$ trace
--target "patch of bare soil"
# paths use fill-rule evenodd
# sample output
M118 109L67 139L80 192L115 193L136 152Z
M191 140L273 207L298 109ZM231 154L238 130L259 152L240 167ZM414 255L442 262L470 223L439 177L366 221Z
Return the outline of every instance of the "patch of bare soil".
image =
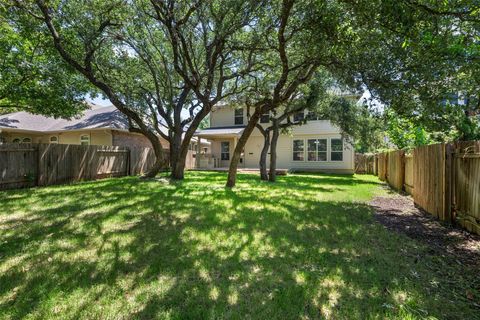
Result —
M480 236L472 234L458 227L440 222L437 218L415 206L411 197L397 194L385 197L376 197L369 203L375 210L375 219L380 223L390 230L407 235L409 237L425 243L433 249L441 254L447 254L451 256L459 263L469 265L476 267L480 267Z

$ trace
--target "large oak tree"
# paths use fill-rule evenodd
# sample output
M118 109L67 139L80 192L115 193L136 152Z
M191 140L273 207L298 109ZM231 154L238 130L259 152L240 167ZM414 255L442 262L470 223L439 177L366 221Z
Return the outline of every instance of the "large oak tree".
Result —
M241 78L253 67L251 50L252 46L244 43L243 33L250 25L261 3L257 1L199 1L192 3L184 1L143 1L50 1L39 0L32 2L28 1L14 1L20 13L34 17L38 27L51 38L54 47L64 61L82 75L119 109L130 121L132 131L144 134L151 142L158 160L147 176L154 176L164 164L165 152L157 137L161 136L169 141L172 178L182 179L189 145L194 132L216 103L242 90ZM248 41L253 40L251 31ZM245 63L239 65L239 58Z

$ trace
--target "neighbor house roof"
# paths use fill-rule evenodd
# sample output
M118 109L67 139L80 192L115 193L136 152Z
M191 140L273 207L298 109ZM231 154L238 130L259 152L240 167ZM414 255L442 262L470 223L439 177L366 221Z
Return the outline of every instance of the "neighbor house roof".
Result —
M227 135L240 135L243 131L245 128L245 126L230 126L226 127L218 127L208 128L196 131L195 135L198 136L206 136Z
M113 106L95 107L87 110L79 117L68 120L64 119L32 114L27 112L18 112L4 115L0 115L0 129L10 129L34 131L45 132L49 132L92 129L105 129L128 130L128 122L125 116Z

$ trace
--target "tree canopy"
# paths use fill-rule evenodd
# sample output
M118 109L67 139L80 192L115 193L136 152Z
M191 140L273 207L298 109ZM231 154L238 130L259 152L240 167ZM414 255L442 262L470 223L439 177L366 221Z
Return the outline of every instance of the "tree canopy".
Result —
M95 93L82 77L75 72L66 64L54 57L58 54L52 49L49 39L42 35L32 23L32 18L27 16L20 17L13 11L11 6L0 4L0 113L4 113L22 110L57 117L70 117L75 115L80 111L86 108L84 98L87 93ZM27 28L19 28L19 22L30 27Z

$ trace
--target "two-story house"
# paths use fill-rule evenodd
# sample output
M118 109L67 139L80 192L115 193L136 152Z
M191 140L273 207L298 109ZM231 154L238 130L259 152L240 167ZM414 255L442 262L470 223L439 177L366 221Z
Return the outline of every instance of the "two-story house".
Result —
M293 126L289 134L281 134L278 141L277 152L277 168L295 171L311 171L345 173L354 173L354 147L343 138L339 129L326 120L318 119L315 114L306 112L295 115L295 117L307 117L307 123L300 126ZM200 139L207 139L211 144L211 154L207 154L197 159L197 168L201 169L228 168L234 150L247 122L246 108L234 108L227 106L218 106L210 113L210 128L197 131L196 136ZM264 141L263 136L256 127L248 140L243 151L239 166L238 168L259 169L259 160ZM259 123L264 126L269 126L269 116L266 114L261 117Z

